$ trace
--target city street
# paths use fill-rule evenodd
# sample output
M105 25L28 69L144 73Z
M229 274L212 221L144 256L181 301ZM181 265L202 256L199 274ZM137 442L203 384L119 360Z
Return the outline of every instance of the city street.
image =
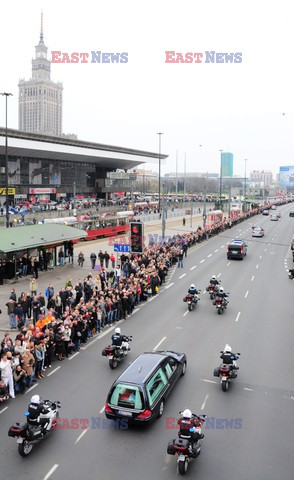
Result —
M195 414L205 414L216 419L239 420L230 424L229 428L212 428L211 421L205 429L201 455L190 463L186 475L186 479L217 480L291 480L294 469L293 442L294 384L293 371L294 354L292 346L294 335L293 308L293 283L288 278L287 269L292 267L292 255L289 247L293 233L293 219L288 217L293 204L278 207L281 213L279 221L273 222L266 216L256 216L189 250L182 269L175 267L171 270L166 285L161 288L157 296L136 308L132 316L119 324L123 333L134 336L129 356L115 371L110 370L107 359L100 354L109 341L115 327L111 327L90 341L68 361L53 363L49 378L35 384L31 390L2 406L0 410L1 439L0 446L0 460L1 480L49 480L101 479L112 480L148 479L167 480L177 477L176 457L166 455L167 441L177 436L177 430L166 428L166 417L177 417L180 410L190 408ZM162 417L147 428L130 428L126 430L101 429L64 429L55 431L35 447L28 458L19 457L15 440L7 436L9 426L16 421L22 421L32 394L61 402L60 416L64 419L90 419L96 417L104 418L103 407L111 384L139 354L154 349L185 352L188 360L186 375L180 379L168 400ZM219 356L226 343L231 345L233 352L241 352L238 378L231 382L228 392L223 392L218 379L213 376L213 369L221 363ZM219 316L205 289L213 273L221 280L226 292L230 292L228 309ZM244 260L227 260L226 245L235 237L247 239L248 252ZM192 312L188 312L183 298L192 282L201 290L201 300ZM251 238L252 225L264 227L264 238ZM178 222L171 231L182 230ZM91 244L82 247L90 254ZM184 231L189 231L188 217ZM96 250L101 248L99 242L95 242ZM83 275L89 270L85 266ZM220 421L217 426L226 425Z

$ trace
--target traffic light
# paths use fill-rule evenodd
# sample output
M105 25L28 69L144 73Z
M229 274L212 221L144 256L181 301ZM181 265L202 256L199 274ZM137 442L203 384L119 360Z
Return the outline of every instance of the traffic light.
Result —
M143 253L144 249L144 227L143 223L139 222L130 222L130 247L131 253Z

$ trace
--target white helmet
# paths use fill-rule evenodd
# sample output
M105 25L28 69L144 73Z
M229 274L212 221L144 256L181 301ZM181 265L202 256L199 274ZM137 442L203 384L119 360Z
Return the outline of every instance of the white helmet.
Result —
M214 280L216 280L216 276L214 275L212 275L211 279Z
M192 413L189 409L185 409L182 414L183 418L186 418L191 419L192 417Z
M40 402L40 396L38 395L33 395L31 398L31 403L39 404Z
M195 285L193 284L191 284L190 288L193 289L195 289Z
M232 351L232 349L230 345L226 344L224 350L225 353L231 353Z
M224 288L222 287L220 287L219 290L219 292L223 293L224 292Z
M121 330L118 326L115 330L115 334L121 334Z

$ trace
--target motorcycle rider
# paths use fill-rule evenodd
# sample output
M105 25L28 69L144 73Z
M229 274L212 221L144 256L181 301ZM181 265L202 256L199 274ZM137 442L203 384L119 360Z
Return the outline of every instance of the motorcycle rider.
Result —
M216 275L212 275L212 276L209 282L210 284L215 286L220 284L221 283L217 280Z
M192 295L195 302L197 300L197 296L199 292L197 288L196 288L194 284L191 284L190 288L188 290L188 295Z
M218 293L217 292L217 297L221 298L224 305L227 305L228 301L226 299L229 295L226 293L225 292L223 287L220 287Z
M129 338L126 336L121 334L121 329L118 327L116 327L114 335L113 334L111 338L112 340L112 345L119 347L120 347L125 350L130 350L128 342L129 342Z
M33 395L31 399L31 402L28 407L28 412L29 414L27 418L29 424L37 426L37 425L41 425L44 432L46 429L46 427L49 422L49 418L40 418L40 414L47 414L50 412L50 408L46 405L44 401L41 400L39 395Z
M220 357L223 361L224 364L232 366L231 367L231 369L233 369L238 370L239 368L237 365L236 361L238 358L236 354L232 353L232 349L230 345L226 344L224 348L224 350L221 356Z
M193 452L193 456L196 456L200 449L200 445L197 445L198 440L204 438L204 434L200 434L195 430L201 426L201 422L198 416L192 414L191 410L185 409L182 413L182 418L178 419L179 431L179 436L190 437L191 441L191 444Z

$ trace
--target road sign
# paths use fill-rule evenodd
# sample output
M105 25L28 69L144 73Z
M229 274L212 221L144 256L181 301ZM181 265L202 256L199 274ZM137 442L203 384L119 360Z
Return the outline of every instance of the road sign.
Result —
M130 245L114 245L114 252L121 253L129 253L130 251Z
M8 188L8 195L15 195L16 189L14 188ZM6 195L6 188L0 188L0 195L2 196Z

